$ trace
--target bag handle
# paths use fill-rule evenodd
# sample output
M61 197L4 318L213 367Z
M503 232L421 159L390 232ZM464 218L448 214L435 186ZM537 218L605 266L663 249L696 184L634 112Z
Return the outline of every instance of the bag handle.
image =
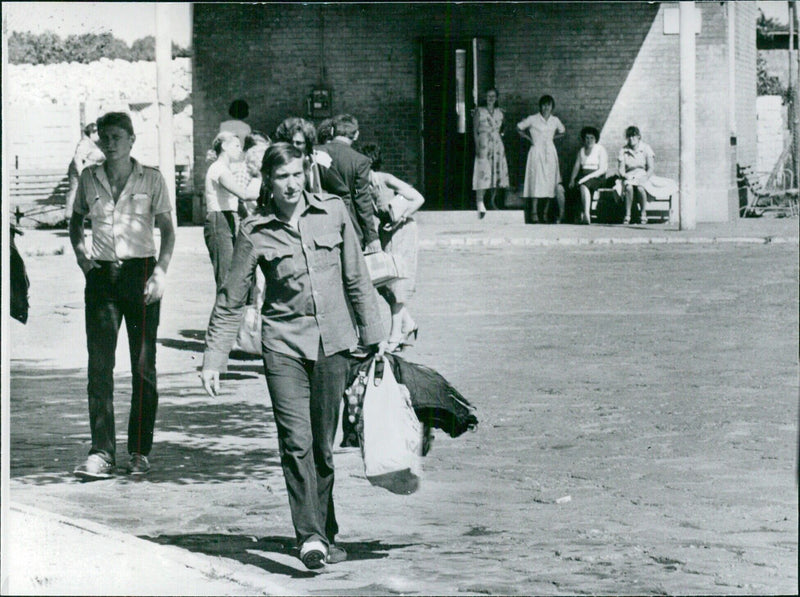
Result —
M383 376L385 364L385 359L381 358L375 358L373 361L373 366L374 370L373 377L373 383L375 387L379 387L383 379Z

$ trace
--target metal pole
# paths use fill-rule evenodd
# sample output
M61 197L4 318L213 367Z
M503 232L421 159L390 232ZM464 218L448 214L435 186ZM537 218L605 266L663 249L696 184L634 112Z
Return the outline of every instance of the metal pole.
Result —
M8 150L6 127L0 127L2 131L2 147L3 151L2 168L2 228L0 235L2 244L0 272L2 291L0 295L0 314L2 318L3 340L0 344L0 410L2 422L0 429L0 474L2 478L0 485L0 552L5 555L0 561L0 587L7 588L10 573L8 559L10 537L8 519L9 498L10 434L9 426L10 416L10 377L9 373L10 353L9 327L11 327L10 308L10 212L8 174L9 168L6 154ZM7 83L8 61L8 36L7 15L5 10L2 15L2 80ZM2 112L6 111L8 95L8 84L3 84L2 89Z
M679 210L679 230L692 230L696 228L696 104L696 74L695 55L696 49L695 34L696 30L695 3L684 1L679 3L680 29L679 35L680 49L680 183Z
M795 1L789 2L790 9L789 13L790 19L790 49L790 77L793 77L795 83L791 88L791 127L793 148L794 174L793 186L797 188L800 183L800 106L798 106L798 86L800 83L800 72L794 69L800 69L800 52L795 50L794 36L800 29L798 26L798 15L797 6Z
M159 114L158 135L159 157L159 168L166 181L172 210L173 223L176 224L177 216L176 207L174 142L171 88L172 84L172 68L169 5L162 3L156 3L155 8L156 36L155 52L156 57L157 95Z

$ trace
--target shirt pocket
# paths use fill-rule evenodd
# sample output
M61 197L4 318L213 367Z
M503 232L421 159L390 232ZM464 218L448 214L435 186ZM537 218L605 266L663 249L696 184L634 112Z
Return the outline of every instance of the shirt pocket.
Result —
M321 234L313 239L315 247L314 254L314 263L317 268L322 269L338 264L340 260L340 250L343 240L340 233L337 231L332 233Z
M88 217L94 222L109 222L111 219L111 209L109 209L104 201L103 201L98 197L91 201L90 202Z
M131 214L140 215L146 215L151 212L152 202L150 196L145 193L134 193L130 199L126 210L125 211Z
M277 281L289 279L295 276L297 269L294 260L294 255L291 249L286 247L269 250L264 256L264 260L267 262L266 275L267 278Z

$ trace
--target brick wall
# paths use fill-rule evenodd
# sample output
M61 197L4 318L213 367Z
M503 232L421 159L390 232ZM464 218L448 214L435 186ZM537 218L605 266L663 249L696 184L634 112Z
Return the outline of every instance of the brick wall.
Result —
M663 36L662 9L658 3L640 3L422 4L298 5L196 4L194 8L194 95L196 188L202 188L204 156L232 99L243 96L251 105L251 126L271 132L283 118L305 112L305 98L313 86L324 83L332 89L334 112L352 112L361 120L361 140L377 141L384 149L385 168L415 185L420 185L418 71L418 39L425 37L488 37L494 40L495 78L510 129L505 138L512 187L521 187L527 146L514 132L516 122L537 111L538 97L547 92L556 98L556 113L567 126L567 135L557 142L563 177L569 176L579 144L580 127L591 124L603 130L602 140L613 156L620 147L625 126L636 122L657 153L659 174L677 178L678 36ZM706 73L725 84L725 67L717 72L726 41L724 27L705 27L698 39L698 55L713 60ZM698 64L698 96L701 84ZM703 11L719 5L709 3Z

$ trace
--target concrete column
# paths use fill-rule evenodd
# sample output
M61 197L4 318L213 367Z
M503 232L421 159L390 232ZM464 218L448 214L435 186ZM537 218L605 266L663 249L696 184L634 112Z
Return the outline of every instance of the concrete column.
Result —
M793 148L794 176L794 187L797 188L800 184L800 106L797 105L800 100L800 93L798 93L798 86L800 86L800 52L795 48L794 39L794 33L800 31L798 27L798 15L797 6L795 1L789 1L790 39L790 58L789 75L790 81L794 80L794 85L790 84L791 94L791 112L790 116Z
M172 43L170 31L169 4L161 3L155 3L156 38L155 50L156 58L157 96L159 112L158 135L159 157L159 168L166 181L172 209L173 224L177 224L173 122L171 89L172 85L172 68L171 47Z
M2 207L0 239L2 246L0 253L0 273L2 292L0 296L0 313L4 336L8 339L9 329L18 323L12 323L10 316L10 202L8 176L9 168L6 153L8 149L6 127L0 127L2 134L3 157L1 166L2 170ZM10 341L0 342L0 418L2 422L0 429L0 468L5 476L10 469L10 432L9 428L10 414L10 402L9 398L10 384ZM0 508L0 553L7 556L0 559L0 587L6 590L10 573L7 554L9 553L8 508ZM4 11L2 17L2 81L7 82L8 62L8 38L7 15ZM9 505L9 484L5 478L0 485L0 503ZM4 118L7 106L8 84L2 86L2 110Z
M696 29L695 2L681 1L679 5L680 29L679 37L680 45L680 190L679 205L679 230L692 230L696 228L696 66L696 44L695 39Z
M728 2L726 6L727 12L727 30L728 82L728 120L730 137L728 150L729 166L728 221L738 221L739 207L739 199L737 175L738 149L736 103L737 105L736 72L736 2Z

